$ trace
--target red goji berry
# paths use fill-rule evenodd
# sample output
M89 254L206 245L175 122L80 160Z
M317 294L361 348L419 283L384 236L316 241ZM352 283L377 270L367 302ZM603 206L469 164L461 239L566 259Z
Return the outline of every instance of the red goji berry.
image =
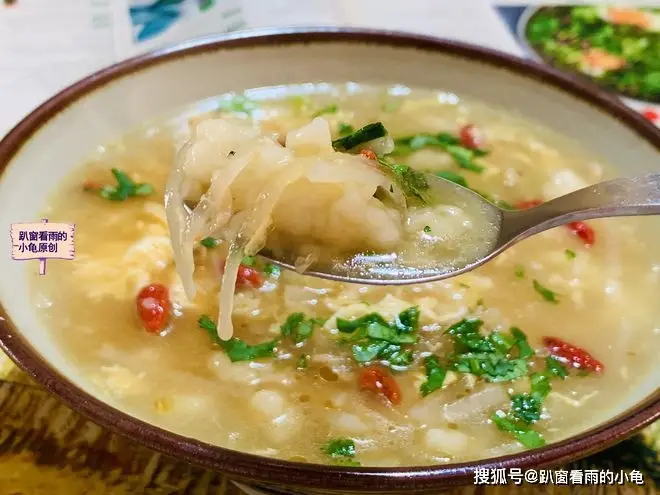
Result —
M401 403L401 393L399 385L393 377L385 370L376 366L371 366L361 370L359 377L359 385L361 389L374 391L385 396L393 405L397 405Z
M543 344L548 350L553 357L573 367L589 371L600 372L604 369L604 365L592 356L586 351L578 347L568 343L558 338L552 337L543 337Z

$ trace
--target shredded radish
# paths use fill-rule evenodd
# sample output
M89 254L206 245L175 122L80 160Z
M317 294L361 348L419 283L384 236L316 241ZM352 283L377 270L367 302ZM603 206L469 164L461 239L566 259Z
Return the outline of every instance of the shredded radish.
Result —
M193 252L197 241L209 236L222 240L230 246L223 272L219 301L217 330L219 338L226 340L233 336L232 319L233 297L242 257L256 255L265 245L270 232L279 228L278 235L286 237L292 235L316 239L320 242L345 245L364 244L372 239L388 245L397 240L403 229L402 217L373 196L379 191L395 205L404 203L403 193L393 179L360 156L335 152L332 147L328 121L319 118L287 135L286 148L271 138L260 136L255 124L230 118L204 120L196 125L190 141L177 154L166 189L165 202L176 266L187 298L192 301L196 292L194 277L195 266ZM302 256L295 267L304 272L317 258L313 245L309 256ZM201 193L192 212L183 203L193 191ZM372 143L382 152L392 147L391 137Z
M221 289L219 297L219 312L217 320L217 327L218 337L223 340L228 340L232 338L233 334L233 325L231 316L233 307L234 292L237 276L243 253L242 249L235 243L231 242L224 270Z
M190 300L194 299L195 293L195 286L193 278L194 264L192 250L188 253L184 247L184 240L188 226L190 215L187 211L184 202L184 198L186 191L185 158L191 146L187 142L177 154L174 161L173 168L167 183L164 197L167 222L169 227L176 268L180 276L186 297Z

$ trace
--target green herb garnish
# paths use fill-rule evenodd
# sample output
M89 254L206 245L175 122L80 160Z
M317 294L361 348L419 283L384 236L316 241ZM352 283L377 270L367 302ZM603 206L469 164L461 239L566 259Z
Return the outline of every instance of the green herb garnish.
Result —
M336 326L339 331L345 333L350 333L360 328L362 328L372 323L378 323L383 325L387 325L387 321L378 313L371 313L364 316L352 320L348 320L341 318L336 318Z
M112 168L111 172L117 182L117 186L104 186L99 189L90 189L96 191L97 191L100 196L111 201L123 201L130 197L145 196L152 194L153 188L149 183L136 183L124 172L116 168Z
M427 379L420 387L420 394L424 397L434 391L442 388L446 375L446 370L441 366L437 356L432 355L425 358L425 368Z
M430 234L432 231L431 227L427 225L423 228L424 233Z
M540 419L542 408L542 402L540 401L531 394L526 393L522 393L511 396L511 398L513 415L528 424L532 424Z
M464 319L451 326L445 333L451 336L454 342L455 354L450 356L450 366L456 371L480 376L489 381L495 382L515 380L527 374L528 370L527 360L534 354L524 334L520 329L513 327L508 334L501 332L492 332L486 336L482 335L480 330L483 325L483 321L479 319Z
M217 247L220 243L221 242L217 239L212 237L206 237L200 241L200 244L204 247L210 249Z
M309 338L312 334L315 327L322 324L322 320L311 318L307 318L302 312L298 312L289 315L285 323L281 325L280 329L282 337L291 337L295 343L299 343Z
M245 361L251 361L260 358L273 357L275 348L279 342L279 338L269 341L254 345L248 344L240 339L234 337L226 341L220 339L217 334L216 323L209 317L204 315L199 318L198 323L199 327L206 331L213 342L221 347L226 353L232 362Z
M459 174L449 171L440 171L435 173L435 175L446 180L453 182L461 186L468 188L468 184L465 178Z
M434 135L433 134L421 133L413 136L401 138L395 140L395 149L393 153L399 155L405 155L426 147L437 147L442 149L449 154L460 168L480 173L484 170L484 167L476 162L475 159L486 155L486 150L466 148L460 144L460 138L449 133L442 132Z
M562 379L567 377L567 371L563 366L551 357L546 357L546 369L542 372L535 372L530 375L530 392L515 394L511 396L511 407L508 413L498 410L490 417L500 430L511 433L514 438L524 446L528 448L537 448L546 444L541 434L532 429L532 425L540 420L544 401L551 391L551 379L556 377Z
M528 371L527 362L522 359L510 359L505 355L498 353L488 353L486 352L476 353L471 352L462 354L456 357L453 364L454 369L461 373L471 374L482 377L488 381L493 382L513 381L526 375Z
M525 447L530 448L537 448L545 445L545 441L541 435L541 434L533 430L527 424L520 422L516 422L512 420L502 411L496 411L491 417L491 419L500 430L511 433L514 438Z
M340 137L343 137L354 132L355 130L353 126L349 124L342 122L341 121L338 125L338 133Z
M514 275L518 278L522 279L525 278L525 272L524 267L520 266L517 266L514 271Z
M519 353L519 357L524 358L531 358L535 354L533 350L529 344L526 336L519 328L515 327L511 327L510 332L512 336L515 340L514 345L518 347Z
M374 123L370 123L346 136L337 139L332 141L333 148L337 151L348 151L360 145L373 140L381 138L387 135L387 131L381 122Z
M568 260L572 260L576 258L576 254L574 251L569 249L565 249L565 252L564 250L565 255Z
M333 104L326 106L316 111L312 116L312 118L318 117L322 115L329 114L333 114L338 112L339 108L337 104Z
M340 464L352 466L360 466L359 462L353 460L356 455L356 450L354 441L352 439L344 438L332 439L324 445L321 449L323 453L331 457L340 463Z
M255 265L256 259L254 256L245 256L240 263L246 266L250 266L251 267Z
M568 373L565 367L558 361L550 356L546 357L546 371L549 375L564 379L568 377Z
M403 332L411 333L417 331L419 327L419 320L420 312L418 306L413 306L399 313L392 324L398 331Z
M264 269L264 273L274 278L279 278L280 274L281 274L281 270L279 266L269 263L265 265Z
M344 338L339 342L352 344L352 353L356 361L363 363L378 359L386 361L393 366L406 366L413 362L413 353L409 346L416 343L418 339L417 334L419 323L419 311L417 307L411 307L399 313L392 323L388 322L378 313L373 313L351 320L337 318L336 324L339 331L350 335Z
M545 301L555 304L559 304L558 294L551 290L543 286L541 283L534 279L533 284L534 289L540 294Z
M390 161L387 157L379 156L378 162L385 172L392 176L404 193L407 199L417 200L426 203L430 201L426 192L429 188L427 180L424 174L408 166L394 163Z

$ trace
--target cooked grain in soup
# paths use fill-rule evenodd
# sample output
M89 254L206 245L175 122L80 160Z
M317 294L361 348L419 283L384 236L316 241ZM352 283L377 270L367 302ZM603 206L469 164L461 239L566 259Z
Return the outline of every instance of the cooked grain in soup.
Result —
M571 224L528 239L476 271L437 283L396 287L341 284L278 269L253 255L266 241L301 258L301 265L321 259L329 244L346 259L358 254L374 258L397 250L391 239L425 240L455 257L462 254L451 245L484 220L477 213L443 201L429 205L418 172L429 172L474 190L504 208L526 208L608 177L607 167L574 144L512 114L449 94L404 88L374 88L351 85L343 87L326 85L263 89L207 101L106 144L56 192L44 214L51 220L76 223L76 260L49 263L48 277L34 277L35 305L69 359L85 372L101 398L144 420L183 435L238 450L297 461L382 466L437 464L496 456L560 440L613 415L651 371L660 346L658 295L660 266L647 236L649 219L617 219ZM298 161L316 168L318 182L298 175L266 218L273 224L250 250L245 237L235 236L277 183L285 179L266 170ZM193 149L198 166L170 178L169 191L199 206L208 188L228 188L229 194L207 195L212 214L201 229L189 229L190 260L184 260L185 216L166 215L163 199L173 162L179 167ZM233 305L228 332L218 305L223 276ZM380 122L389 135L360 142L359 129ZM348 137L358 146L333 147L331 141ZM463 249L483 249L484 237ZM175 161L176 151L192 137L184 150Z

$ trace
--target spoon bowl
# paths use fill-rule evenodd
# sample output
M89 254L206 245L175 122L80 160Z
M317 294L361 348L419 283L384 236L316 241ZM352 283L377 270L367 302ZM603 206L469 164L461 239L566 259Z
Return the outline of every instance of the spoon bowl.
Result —
M342 282L375 285L404 285L439 281L469 272L491 260L510 247L528 237L561 225L597 218L652 215L660 214L660 174L653 173L633 178L621 178L596 184L527 209L507 210L498 207L476 192L448 180L427 174L427 178L434 197L442 198L444 202L481 216L490 230L484 238L488 245L475 256L464 258L461 263L440 263L436 266L419 267L397 264L395 253L370 256L348 265L324 266L313 265L303 274ZM271 263L286 269L296 270L295 264L275 256L266 248L258 254Z

